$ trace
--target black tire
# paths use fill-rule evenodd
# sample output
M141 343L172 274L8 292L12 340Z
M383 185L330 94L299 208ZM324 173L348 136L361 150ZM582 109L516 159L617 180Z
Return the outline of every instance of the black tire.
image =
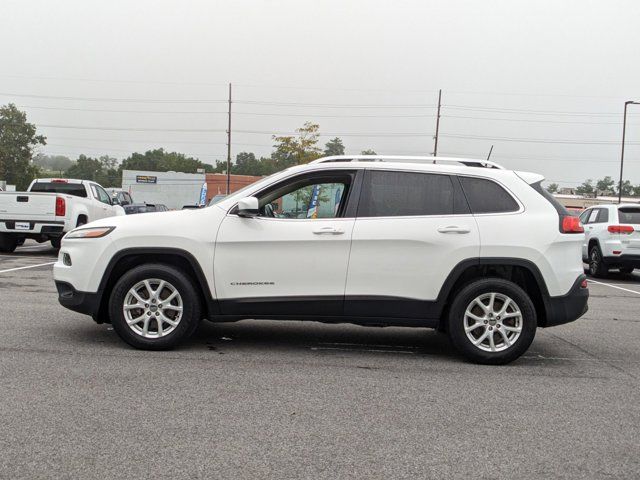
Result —
M619 269L620 273L627 274L631 274L634 270L634 268L632 267L622 267Z
M162 264L143 264L128 271L118 280L111 293L109 307L110 320L116 333L128 344L139 349L152 350L165 350L173 348L193 334L202 318L201 311L201 300L198 288L190 277L174 267ZM182 315L176 328L165 336L154 338L147 338L137 333L127 324L123 310L124 303L129 290L141 281L149 279L164 280L173 286L178 292L182 299ZM150 322L154 322L152 315Z
M56 238L51 238L50 241L51 244L54 249L59 250L61 247L61 243L62 237L54 237Z
M18 245L18 239L13 236L5 234L0 234L0 253L13 253Z
M608 270L604 262L601 251L598 245L594 244L589 250L589 274L594 277L603 277L607 275Z
M458 351L471 361L475 363L495 365L507 364L521 356L529 347L534 339L537 327L537 318L534 305L527 293L520 287L513 282L498 278L488 278L475 281L465 286L456 293L449 310L448 323L448 330L451 341ZM480 337L486 333L486 341L489 342L489 335L493 336L493 340L496 348L505 348L497 351L486 351L472 343L465 330L465 318L467 309L476 298L494 293L507 297L518 306L521 316L520 325L521 329L519 334L510 346L506 345L498 326L500 320L499 316L486 321L478 322L477 333L470 334ZM505 326L512 328L517 327L516 319L510 320L502 325L502 332L506 332ZM516 333L508 332L507 337ZM504 306L505 301L498 306ZM484 348L491 348L489 344Z

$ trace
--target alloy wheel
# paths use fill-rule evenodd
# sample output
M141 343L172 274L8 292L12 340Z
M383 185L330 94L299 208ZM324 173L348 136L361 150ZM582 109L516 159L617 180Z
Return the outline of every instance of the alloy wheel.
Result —
M518 339L522 331L523 323L522 312L516 303L507 295L495 292L482 294L471 301L466 309L464 317L464 329L467 337L475 347L488 352L496 352L503 351L511 347Z
M123 311L126 323L133 332L145 338L151 339L164 337L174 331L180 322L183 311L183 303L181 295L171 283L160 279L146 279L135 284L127 293L124 300Z

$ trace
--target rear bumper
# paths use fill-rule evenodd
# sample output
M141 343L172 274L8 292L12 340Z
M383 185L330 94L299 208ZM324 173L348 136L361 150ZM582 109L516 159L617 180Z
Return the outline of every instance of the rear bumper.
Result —
M616 256L609 256L603 257L604 262L606 266L610 268L623 267L627 267L640 268L640 255L632 254L623 254Z
M101 298L100 293L91 293L78 291L70 284L66 282L56 281L55 283L58 293L58 300L61 305L73 311L91 316L97 322Z
M578 319L588 311L588 304L589 292L588 288L581 286L586 279L586 275L580 275L568 293L562 296L550 297L545 301L546 317L545 321L542 327L548 327L568 323Z
M64 221L15 220L4 219L0 219L0 233L14 234L20 236L47 235L47 236L58 237L64 235L65 227L66 226ZM29 230L16 229L16 223L21 224L29 224Z

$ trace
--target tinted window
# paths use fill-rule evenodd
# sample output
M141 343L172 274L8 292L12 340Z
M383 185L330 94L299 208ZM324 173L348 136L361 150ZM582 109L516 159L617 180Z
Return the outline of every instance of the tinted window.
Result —
M604 223L608 222L609 213L607 209L603 208L599 208L601 209L598 209L598 214L597 218L594 223Z
M450 177L446 175L372 170L367 172L363 186L358 212L358 217L405 216L442 215L449 215L454 213L454 188Z
M620 223L631 224L640 224L640 208L628 207L624 207L619 209L619 219Z
M108 195L106 191L100 187L96 185L91 185L94 195L95 198L99 201L106 204L111 204L109 195Z
M62 194L66 194L78 197L87 198L87 193L83 184L63 183L38 182L33 184L32 188L29 190L32 192L57 193Z
M591 213L591 210L586 210L580 215L579 219L580 218L582 224L586 224L588 223L588 219Z
M489 213L496 213L513 212L519 210L518 204L506 190L495 182L486 179L467 177L460 177L461 182L470 207L474 214Z

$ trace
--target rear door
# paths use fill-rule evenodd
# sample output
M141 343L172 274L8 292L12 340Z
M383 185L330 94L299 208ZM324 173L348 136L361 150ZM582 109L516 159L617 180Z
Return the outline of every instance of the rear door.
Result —
M380 169L366 170L353 234L345 296L345 313L352 316L375 317L420 318L430 317L429 312L446 279L457 264L464 260L479 257L480 242L477 225L465 201L458 180L446 174Z

